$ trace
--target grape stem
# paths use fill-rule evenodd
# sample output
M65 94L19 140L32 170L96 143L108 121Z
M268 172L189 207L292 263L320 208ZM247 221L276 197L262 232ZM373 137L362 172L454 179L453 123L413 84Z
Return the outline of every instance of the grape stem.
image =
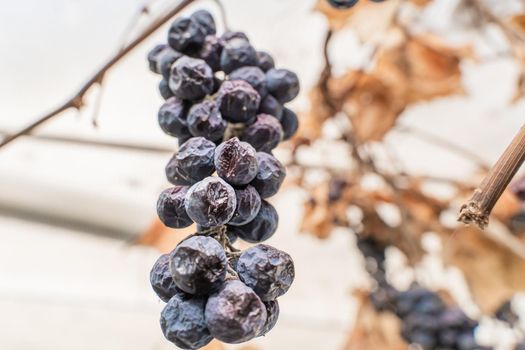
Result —
M14 133L5 137L0 144L0 149L22 136L30 133L35 129L46 122L59 115L66 110L73 109L80 110L84 105L84 96L93 86L101 84L106 73L114 66L118 63L134 49L170 19L196 0L182 0L170 10L155 20L150 24L133 40L118 50L117 53L98 69L94 75L86 81L72 97L56 108Z
M474 192L470 200L461 206L457 220L466 224L475 223L480 229L484 229L489 223L489 216L494 206L518 170L525 160L525 124L521 128L510 144L489 172L478 188Z

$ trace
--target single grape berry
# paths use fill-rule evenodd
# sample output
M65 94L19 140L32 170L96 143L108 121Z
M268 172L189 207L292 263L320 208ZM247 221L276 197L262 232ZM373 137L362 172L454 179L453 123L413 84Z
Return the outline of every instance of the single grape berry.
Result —
M160 108L158 114L158 121L159 125L164 132L169 135L176 137L181 137L189 134L186 120L187 110L185 103L180 99L176 97L170 97Z
M244 251L241 255L237 263L236 268L240 279L249 287L264 301L273 300L285 294L291 286L295 276L294 264L292 259L289 254L268 245L262 244L258 244Z
M283 130L284 135L283 139L286 140L290 139L297 131L299 126L299 122L296 113L291 110L287 108L284 108L282 117L281 121L281 125Z
M263 98L269 93L266 86L266 76L264 72L258 67L250 66L245 66L237 69L230 73L229 78L231 80L242 80L248 83L258 92L260 97Z
M222 40L213 35L208 35L205 39L204 43L198 54L199 58L204 60L211 68L215 72L220 70L220 59L224 44Z
M246 66L253 66L257 65L257 54L256 50L252 47L248 41L242 38L233 38L226 41L225 39L226 43L221 54L221 67L224 72L228 74L238 68Z
M267 318L266 307L254 291L238 280L231 280L226 282L223 286L217 293L210 296L206 305L205 312L205 316L206 324L212 336L225 343L235 344L247 341L255 337L260 334L266 322Z
M175 96L185 100L197 100L203 98L212 92L214 83L213 78L213 73L211 69L204 60L184 56L176 61L173 65L169 82L169 86Z
M258 51L257 54L257 65L265 72L275 67L275 63L273 58L269 53L262 51Z
M275 97L282 103L288 102L294 99L299 94L300 88L298 77L295 73L285 69L271 69L266 72L267 86L269 93Z
M193 297L187 298L179 296L175 296L169 300L162 312L160 322L162 331L167 340L173 343L178 347L182 349L197 349L202 347L209 343L213 338L210 334L206 326L204 314L206 299L199 297Z
M254 88L246 82L241 80L236 80L232 81L224 81L218 92L218 101L223 118L233 123L247 123L251 121L255 118L260 102L260 96Z
M246 41L249 42L249 38L247 37L245 33L236 31L225 31L220 38L222 40L225 42L227 42L233 39L241 39Z
M185 203L187 212L190 218L198 224L207 227L216 227L227 223L232 217L236 208L236 201L235 192L233 188L223 180L217 177L208 177L192 186L187 194Z
M216 147L213 142L202 137L194 137L191 138L183 144L182 144L174 158L170 162L175 175L170 180L170 182L180 184L193 184L211 175L215 170L213 157L214 157Z
M204 42L206 35L210 34L212 33L207 33L206 28L202 25L194 18L179 17L172 23L168 32L168 43L175 51L183 52L186 50L192 50L201 46Z
M206 10L199 10L195 12L190 16L190 17L199 23L207 35L212 35L216 34L216 25L213 17L211 13Z
M329 4L333 7L340 9L347 9L352 7L358 3L358 0L328 0Z
M243 240L250 243L259 243L268 239L276 232L278 224L278 213L272 205L266 201L262 199L260 209L257 215L253 220L246 224L241 226L228 226L229 231L230 230Z
M168 100L169 98L175 96L169 87L169 82L163 79L159 82L158 89L161 96L164 100Z
M178 288L187 293L199 295L206 295L215 291L222 285L226 276L227 264L228 264L226 254L222 246L213 238L205 236L194 236L183 241L170 253L170 267L173 279Z
M227 127L227 123L222 117L218 108L216 101L212 100L206 100L193 106L188 113L187 122L189 130L193 136L201 136L209 140L214 141L221 140Z
M257 215L260 209L261 205L261 198L259 194L256 189L252 186L249 185L244 188L235 189L237 204L236 210L232 218L228 223L228 225L239 226L244 225L248 223L254 219Z
M176 228L182 228L190 226L193 222L187 214L185 208L185 197L189 187L181 186L176 186L165 190L161 193L157 202L157 212L160 219L167 227Z
M266 308L267 314L267 319L265 324L261 332L258 336L263 336L267 334L276 324L278 320L280 310L278 301L276 300L272 300L268 301L263 301L264 304Z
M284 108L280 102L275 99L276 98L269 94L263 99L262 99L259 107L258 114L267 114L272 116L278 119L279 120L281 120L283 115L283 108Z
M154 72L152 73L160 74L160 72L158 69L158 62L163 52L169 47L165 44L159 44L154 47L154 48L150 50L147 56L150 71Z
M273 116L266 114L259 114L255 122L246 128L242 136L242 140L249 143L258 151L269 152L277 146L283 137L283 131L280 122Z
M162 254L155 263L150 272L150 283L154 291L157 295L162 301L167 302L175 295L179 295L183 296L184 294L176 285L173 280L169 266L169 254Z
M168 47L164 52L160 55L158 63L158 70L165 80L168 81L171 73L171 70L173 63L184 55L176 51L175 51Z
M217 173L220 177L230 184L235 185L245 185L251 182L255 177L258 171L258 169L255 149L248 143L239 141L237 137L234 138L222 143L216 148L214 162Z
M262 198L268 198L276 194L279 190L286 176L286 170L279 160L267 153L261 152L257 152L256 156L258 165L258 171L256 176L250 184L255 188Z

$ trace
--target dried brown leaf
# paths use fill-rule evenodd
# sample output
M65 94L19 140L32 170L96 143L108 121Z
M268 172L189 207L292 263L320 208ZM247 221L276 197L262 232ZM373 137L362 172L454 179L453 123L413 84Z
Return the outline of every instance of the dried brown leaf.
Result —
M153 247L164 253L170 252L182 239L195 232L195 227L193 225L187 228L175 230L167 227L157 218L155 218L148 229L139 235L139 237L135 243L141 245Z

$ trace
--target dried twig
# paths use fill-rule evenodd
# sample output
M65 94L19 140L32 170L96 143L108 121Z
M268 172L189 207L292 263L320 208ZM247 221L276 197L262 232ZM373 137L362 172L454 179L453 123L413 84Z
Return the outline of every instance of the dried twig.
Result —
M457 220L467 224L475 223L482 229L486 227L488 223L490 214L494 206L522 164L525 160L525 126L523 126L485 178L479 187L475 190L473 195L469 201L461 207Z
M182 0L169 11L154 21L148 26L132 41L120 50L103 65L91 78L87 80L75 94L69 99L58 107L41 117L15 133L4 138L0 145L1 148L12 142L21 136L29 133L44 123L65 111L71 109L80 109L84 104L84 96L94 85L100 82L108 71L123 58L159 28L186 7L196 0Z

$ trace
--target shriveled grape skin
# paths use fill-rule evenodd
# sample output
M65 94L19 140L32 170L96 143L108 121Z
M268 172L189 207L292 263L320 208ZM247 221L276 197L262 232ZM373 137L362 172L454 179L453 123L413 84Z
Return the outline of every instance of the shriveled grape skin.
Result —
M169 254L162 254L155 263L150 272L150 283L154 291L157 295L162 301L167 302L174 296L179 294L184 295L183 291L178 288L174 282L171 273L169 266Z
M260 209L261 205L261 198L256 189L252 186L249 185L243 188L235 189L236 196L237 202L237 207L235 212L232 218L228 223L228 225L239 226L244 225L248 223L254 219L257 215Z
M259 114L256 121L245 129L241 139L249 143L258 151L266 152L268 153L276 147L283 138L283 132L280 122L274 117L267 114Z
M215 72L220 70L220 57L223 49L224 43L221 39L216 37L217 36L209 35L206 38L204 43L197 56L202 59L209 65L211 69Z
M201 9L193 13L190 17L191 18L199 23L207 35L211 35L216 34L216 25L213 17L209 11Z
M246 142L242 142L236 137L220 144L216 149L214 159L215 168L219 176L227 182L233 185L246 185L255 178L258 168L255 149Z
M285 294L292 284L295 277L295 273L293 261L289 254L268 245L263 244L259 244L244 251L237 262L236 267L240 279L248 286L264 301L273 300Z
M251 85L258 93L261 98L267 97L268 92L266 84L266 76L264 72L258 67L254 66L245 66L237 69L230 73L229 78L231 80L241 80L245 81Z
M201 297L182 297L177 295L170 299L161 314L160 322L163 333L167 340L173 343L178 347L182 349L198 349L208 344L213 338L206 327L204 314L206 299Z
M164 132L169 135L176 137L181 137L185 135L189 134L189 132L186 121L187 109L184 101L174 96L167 99L165 103L160 107L158 114L158 121L159 125Z
M236 198L234 189L227 183L223 180L217 177L208 177L197 183L190 188L186 196L185 203L186 210L190 218L198 224L204 227L216 227L227 223L233 217L236 207Z
M279 220L278 213L272 205L263 199L261 202L261 207L256 217L251 221L245 225L237 226L229 225L228 229L234 233L241 239L250 243L260 243L270 238L276 232Z
M205 178L213 173L215 169L213 162L216 147L213 142L202 137L193 137L181 145L175 157L175 172L182 180L182 182L193 184Z
M169 86L175 96L185 100L197 100L203 98L213 91L214 82L212 69L208 66L204 60L184 56L176 61L173 65L169 81Z
M258 192L262 198L268 198L276 194L279 190L286 176L286 170L279 160L267 153L263 152L257 152L256 156L258 165L258 173L251 183L251 184Z
M280 121L282 119L283 113L283 107L280 102L271 95L267 95L264 99L262 99L259 107L258 114L267 114L272 116L276 118Z
M260 334L257 336L262 336L266 335L269 331L273 329L277 322L279 317L280 309L279 304L277 300L271 300L269 301L263 301L264 304L266 308L267 314L267 319L265 325L262 330Z
M223 82L218 92L218 101L223 118L232 123L250 123L255 117L260 104L260 97L256 90L248 83L242 80L231 80Z
M193 222L187 214L185 207L185 199L188 189L186 186L176 186L165 190L161 194L157 202L157 211L159 218L167 227L176 228L182 228L190 226Z
M224 72L228 74L238 68L246 66L255 66L257 63L257 54L256 50L252 47L248 41L243 38L232 38L227 40L223 50L221 54L221 67Z
M238 280L231 280L226 282L218 292L210 296L206 305L205 312L205 316L206 324L212 336L225 343L235 344L247 341L255 337L260 334L267 320L266 307L257 295L248 287Z
M178 288L187 293L197 295L207 295L219 289L223 283L226 276L227 264L227 259L226 254L223 248L215 239L205 236L195 236L181 242L170 254L170 267L174 282Z
M201 46L205 39L206 35L208 35L206 28L199 23L199 21L194 18L180 17L174 20L170 27L168 34L168 43L174 50L182 52L186 50Z
M258 63L257 65L265 72L275 67L275 63L273 58L269 53L262 51L258 51L257 54L257 59Z
M267 85L268 91L282 103L288 102L294 99L299 94L300 88L299 80L296 74L286 69L274 69L267 70L266 75Z
M202 136L209 140L214 141L221 140L227 127L227 123L222 117L218 108L217 103L213 100L206 100L193 106L188 113L187 122L189 130L193 136Z

